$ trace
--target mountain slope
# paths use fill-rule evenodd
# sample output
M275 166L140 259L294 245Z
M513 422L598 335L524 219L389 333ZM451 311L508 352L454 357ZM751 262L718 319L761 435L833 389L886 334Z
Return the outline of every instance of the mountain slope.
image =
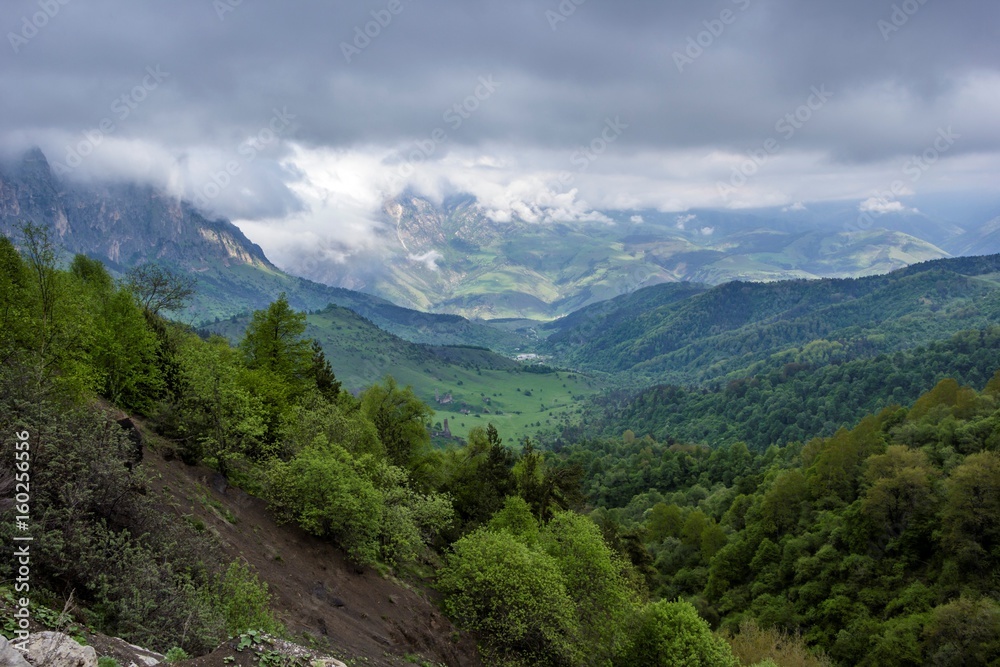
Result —
M332 303L353 309L386 330L416 342L442 345L479 345L514 353L529 342L522 334L503 331L455 316L440 316L401 308L378 297L320 284L286 274L269 261L262 250L226 219L208 219L187 203L148 187L124 184L112 185L73 184L60 181L52 172L44 155L36 149L26 154L15 164L0 165L0 232L15 239L24 221L48 227L56 244L69 254L82 253L101 260L117 275L141 263L157 261L198 278L191 307L174 316L194 326L265 307L284 291L293 307L302 310L321 309Z
M973 254L990 254L1000 252L1000 217L996 217L978 229L968 232L949 242L948 248L955 255Z
M674 286L658 285L582 311L543 327L549 334L547 350L563 363L579 368L622 373L655 381L694 382L741 374L777 355L809 346L810 354L828 361L912 348L966 329L979 328L1000 322L1000 254L988 257L941 260L913 266L887 275L855 279L832 279L767 283L730 283L706 290L692 287L688 296Z
M308 314L306 336L320 341L335 373L346 389L357 392L391 374L401 385L411 385L418 397L435 409L439 432L447 418L452 435L464 437L471 428L492 423L503 433L516 434L530 432L529 428L553 424L569 416L583 399L598 392L602 387L597 380L583 375L519 363L483 348L431 346L411 343L378 328L370 321L350 310L333 305ZM242 338L250 316L239 316L207 325L203 331L219 334L236 343Z
M418 654L429 660L455 666L480 665L473 641L457 631L420 589L383 576L371 568L361 568L347 559L343 551L293 525L277 523L263 501L229 485L222 476L209 469L163 460L173 456L171 443L154 438L158 451L152 451L143 464L157 479L152 493L160 493L171 502L162 511L180 521L199 521L217 536L226 557L250 564L273 593L273 606L292 634L308 638L313 646L329 646L346 661L388 666L411 664L402 656ZM206 664L204 658L190 664Z
M983 386L1000 367L1000 327L969 331L912 350L830 364L810 359L809 353L790 352L771 367L758 369L754 374L725 383L713 383L709 388L662 385L635 392L620 392L595 399L587 408L582 423L563 429L556 440L570 443L599 436L618 437L627 430L659 440L709 444L713 446L743 442L762 452L767 446L833 435L839 428L852 426L866 414L875 413L892 404L907 405L943 378L953 378L964 384Z
M814 212L767 210L748 212L700 210L681 215L651 211L635 212L607 211L590 221L569 222L554 220L494 219L470 197L454 197L439 205L409 194L385 203L383 255L375 262L368 256L343 263L303 262L315 267L310 277L323 282L357 288L412 307L484 318L521 318L551 319L593 303L657 283L685 281L718 284L734 280L766 281L793 278L846 277L884 273L914 263L948 256L935 242L965 232L962 228L915 213L880 215L869 224L858 225L858 208L842 205L821 206Z

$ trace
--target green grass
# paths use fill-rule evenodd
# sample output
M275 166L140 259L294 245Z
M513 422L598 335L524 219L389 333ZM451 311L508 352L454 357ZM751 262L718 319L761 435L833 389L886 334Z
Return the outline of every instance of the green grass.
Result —
M472 428L493 423L504 438L515 442L524 435L532 435L541 427L554 426L577 414L582 400L596 393L600 387L596 379L575 373L559 372L544 374L513 371L470 371L463 369L453 369L449 376L435 377L429 383L427 377L408 377L401 373L396 379L413 386L416 393L435 410L434 421L442 423L447 418L452 435L464 438ZM435 389L441 398L450 393L454 403L444 405L434 400Z
M472 428L492 422L505 438L515 440L538 431L534 425L549 426L576 412L582 399L598 392L602 384L595 378L569 372L535 373L528 366L482 348L462 347L435 347L410 343L380 329L350 310L333 306L307 316L306 336L320 341L337 377L349 391L357 392L390 374L401 384L412 386L416 394L435 410L434 422L448 421L453 436L464 437ZM238 317L205 327L235 343L242 337L248 318ZM439 400L450 393L453 403L443 405Z

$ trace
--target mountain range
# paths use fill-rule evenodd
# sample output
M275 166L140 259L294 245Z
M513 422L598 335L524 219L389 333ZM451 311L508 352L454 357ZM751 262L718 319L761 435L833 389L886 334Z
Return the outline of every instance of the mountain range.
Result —
M855 201L748 211L693 210L681 214L656 211L602 211L589 221L540 223L517 219L496 221L471 197L452 197L439 204L409 194L386 202L382 212L383 230L382 257L366 255L340 263L304 261L313 280L362 290L415 309L459 314L480 319L509 318L555 319L585 306L651 285L669 282L694 282L715 285L735 280L768 281L797 278L850 277L883 274L910 264L957 255L978 254L1000 244L1000 222L970 218L959 223L906 208L872 211Z
M187 203L149 186L130 184L80 184L57 179L41 150L34 149L12 163L0 164L0 233L17 239L20 226L28 221L49 229L52 241L65 256L79 253L101 260L115 276L145 262L158 262L197 279L192 305L174 316L195 327L265 307L283 293L298 310L318 310L333 304L351 309L381 328L416 343L483 346L514 353L525 343L524 336L452 315L437 315L403 308L375 296L313 282L281 271L268 260L263 251L228 220L207 217Z
M599 341L592 335L576 353L566 355L563 342L582 338L572 326L610 308L618 319L654 294L667 300L696 295L714 285L826 277L853 278L887 274L896 269L946 257L1000 251L1000 217L982 224L968 215L958 222L904 208L860 214L856 203L829 203L750 211L697 210L684 213L605 211L589 221L540 223L517 219L497 221L471 197L452 197L439 204L411 194L388 201L382 209L387 237L383 257L335 263L300 262L314 273L304 278L280 269L229 220L207 216L188 203L147 185L78 183L56 178L42 152L36 149L10 164L0 165L0 232L12 237L26 220L45 225L66 253L82 253L101 260L117 275L138 264L155 260L198 278L194 303L177 317L198 326L263 308L283 291L298 310L319 311L331 304L351 309L382 329L417 344L482 346L511 355L539 351L540 339L556 334L542 351L577 365ZM648 294L643 288L666 284L674 287ZM604 360L600 370L623 370L616 365ZM608 301L622 295L635 295L621 302Z
M658 285L588 307L541 327L542 349L561 364L590 371L625 374L634 382L702 383L748 376L767 366L791 363L826 364L914 348L968 329L979 329L1000 323L1000 255L936 260L906 267L888 274L851 279L792 280L769 283L732 282L713 287L687 283Z

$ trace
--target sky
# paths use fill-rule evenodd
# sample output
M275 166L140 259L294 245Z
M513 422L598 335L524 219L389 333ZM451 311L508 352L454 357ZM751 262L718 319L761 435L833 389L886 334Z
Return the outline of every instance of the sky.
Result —
M163 187L210 213L231 218L281 263L303 247L322 248L333 261L377 243L383 202L406 191L438 200L453 194L473 194L491 219L539 222L603 219L602 210L684 211L699 207L805 206L819 200L856 200L861 211L905 211L913 195L962 198L995 190L1000 174L1000 4L994 0L729 0L674 2L635 0L377 0L358 2L231 0L4 0L0 8L0 153L11 155L39 145L58 173L71 180L137 180Z

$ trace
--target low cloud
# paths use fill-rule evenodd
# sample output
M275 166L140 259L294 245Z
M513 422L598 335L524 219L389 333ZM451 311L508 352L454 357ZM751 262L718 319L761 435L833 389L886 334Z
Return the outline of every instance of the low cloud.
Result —
M413 262L422 263L428 270L436 272L440 270L436 262L444 258L441 253L432 250L422 254L412 254L408 255L408 259Z
M962 138L909 185L915 195L961 196L961 192L993 193L1000 171L1000 41L996 37L1000 3L988 0L928 3L887 42L877 28L887 9L864 0L825 3L776 0L754 2L681 73L672 59L719 11L699 3L583 3L553 31L544 6L528 0L460 5L456 0L425 0L410 4L347 61L343 49L372 18L371 7L348 3L230 3L222 16L205 0L148 3L90 0L65 4L37 34L0 57L0 152L8 155L38 144L52 161L61 163L110 118L114 123L66 178L73 180L129 180L153 184L196 202L206 213L232 218L279 263L290 267L310 256L326 262L376 252L386 224L381 208L385 200L409 191L439 202L454 194L472 194L492 221L611 223L605 211L655 210L683 215L693 208L796 207L820 200L874 200L872 211L899 212L896 201L880 202L895 181L906 178L906 163L933 145L937 128L952 127ZM775 126L821 83L836 94L788 139ZM782 144L731 197L721 198L717 188L777 135ZM37 0L11 0L0 7L0 26L15 34L38 7ZM593 159L573 159L592 150L612 118L628 126Z
M870 197L859 204L859 211L864 212L870 212L879 214L898 213L918 213L917 209L913 208L909 208L899 201L878 197Z

